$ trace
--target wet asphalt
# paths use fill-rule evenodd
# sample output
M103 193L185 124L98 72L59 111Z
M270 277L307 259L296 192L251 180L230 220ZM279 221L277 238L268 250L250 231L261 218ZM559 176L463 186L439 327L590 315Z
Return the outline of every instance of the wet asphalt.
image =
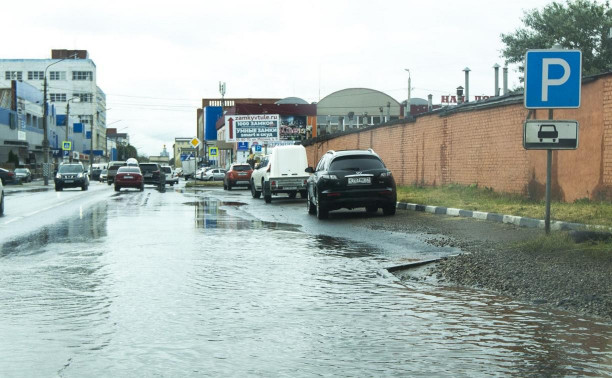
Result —
M223 191L220 187L186 191L183 183L162 193L150 186L143 192L127 190L116 193L105 184L93 183L88 191L68 190L59 193L45 190L9 192L6 203L6 215L0 218L0 354L0 376L114 376L289 375L296 376L329 375L349 376L362 375L611 375L610 324L560 311L549 311L483 291L424 282L402 282L384 268L391 266L460 253L470 238L454 244L447 238L477 232L480 238L492 237L514 240L525 236L506 225L481 222L462 222L452 218L400 211L392 218L359 210L332 212L329 220L321 221L307 214L304 199L274 198L270 205L251 198L248 190Z

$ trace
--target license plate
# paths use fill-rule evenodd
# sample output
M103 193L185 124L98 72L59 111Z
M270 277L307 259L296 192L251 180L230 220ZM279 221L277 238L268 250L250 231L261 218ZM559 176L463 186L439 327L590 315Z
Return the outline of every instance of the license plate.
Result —
M240 185L244 184L248 184L250 182L246 181L238 181L235 183Z
M134 177L132 176L124 176L125 179L131 179Z
M295 190L298 188L294 186L286 187L284 185L283 190Z
M237 175L241 176L245 176L248 174L246 173L240 173Z
M147 178L152 177L152 174L148 173L150 174L145 174L144 178L145 177L149 177Z
M73 180L64 180L65 183L72 183L75 181Z
M356 185L371 184L371 177L349 177L348 180L348 184L351 185Z

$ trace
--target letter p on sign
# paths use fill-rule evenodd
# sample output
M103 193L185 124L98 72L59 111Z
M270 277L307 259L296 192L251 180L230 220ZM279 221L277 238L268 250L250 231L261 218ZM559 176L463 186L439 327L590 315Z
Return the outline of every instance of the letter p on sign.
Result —
M525 84L525 107L531 109L546 108L550 109L559 108L578 108L580 104L581 82L581 52L577 50L529 50L526 55Z

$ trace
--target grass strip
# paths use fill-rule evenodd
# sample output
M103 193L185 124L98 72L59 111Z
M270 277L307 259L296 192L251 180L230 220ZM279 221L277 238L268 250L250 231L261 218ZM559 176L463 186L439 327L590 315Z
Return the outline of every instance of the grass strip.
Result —
M466 186L455 184L433 187L411 186L401 186L397 187L398 201L403 202L463 209L467 210L488 212L540 219L545 219L545 201L538 201L529 199L517 194L498 193L489 188L481 188L475 185ZM551 219L554 220L612 227L612 202L583 199L570 203L551 201Z

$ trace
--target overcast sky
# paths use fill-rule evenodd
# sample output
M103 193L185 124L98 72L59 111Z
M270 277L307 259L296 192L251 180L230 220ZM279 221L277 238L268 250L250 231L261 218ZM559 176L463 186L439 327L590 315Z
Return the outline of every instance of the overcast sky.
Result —
M86 49L97 66L97 83L107 95L107 123L130 134L131 142L144 154L157 156L165 144L170 151L175 137L196 136L196 111L203 98L218 98L218 81L227 82L226 98L241 97L279 98L294 96L313 102L335 91L347 88L362 87L383 91L401 102L407 98L408 67L412 78L412 97L426 98L433 93L434 103L439 103L441 95L454 93L457 86L464 86L464 67L470 67L470 95L492 95L494 86L493 64L502 64L500 34L511 32L520 27L524 10L542 7L551 2L542 0L486 1L393 1L351 0L269 1L263 0L201 1L57 1L5 1L2 6L2 58L50 58L50 49ZM519 86L517 68L510 66L510 88Z

